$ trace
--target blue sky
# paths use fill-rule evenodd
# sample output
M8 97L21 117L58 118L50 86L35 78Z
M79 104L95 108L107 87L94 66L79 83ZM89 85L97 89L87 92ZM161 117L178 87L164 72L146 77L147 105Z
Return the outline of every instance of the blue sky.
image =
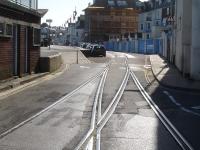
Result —
M47 18L48 19L52 19L53 21L52 25L54 25L58 26L64 24L67 19L69 19L72 15L75 8L76 7L78 14L83 14L82 10L87 7L89 2L91 3L94 1L92 0L38 0L39 2L39 8L49 9L48 13L42 18L42 22L45 22Z
M45 22L47 18L48 19L52 19L53 21L52 25L60 26L66 22L73 14L74 9L75 11L75 7L76 7L78 14L83 14L83 12L82 10L87 7L89 2L91 3L94 1L92 0L38 0L39 4L39 8L49 9L47 10L49 10L47 14L42 18L42 22ZM145 0L140 0L143 1Z

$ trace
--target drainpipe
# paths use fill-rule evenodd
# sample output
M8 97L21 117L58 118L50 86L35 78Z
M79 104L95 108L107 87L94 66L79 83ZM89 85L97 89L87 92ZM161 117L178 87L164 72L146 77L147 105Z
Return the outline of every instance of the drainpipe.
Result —
M36 0L36 10L38 10L38 0Z
M31 9L31 6L32 0L29 0L29 9Z

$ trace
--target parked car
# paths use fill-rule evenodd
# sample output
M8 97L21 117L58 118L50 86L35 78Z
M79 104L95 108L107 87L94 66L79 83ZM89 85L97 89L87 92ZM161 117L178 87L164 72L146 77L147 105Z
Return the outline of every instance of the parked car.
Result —
M88 43L83 43L79 46L82 48L86 48L87 44Z
M106 50L104 46L100 45L93 45L91 51L91 56L104 56L105 58L106 54Z

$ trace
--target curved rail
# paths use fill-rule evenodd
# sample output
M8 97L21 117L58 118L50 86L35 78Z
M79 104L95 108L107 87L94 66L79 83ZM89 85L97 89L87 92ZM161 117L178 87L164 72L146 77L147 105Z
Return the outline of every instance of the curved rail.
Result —
M94 104L93 102L92 114L90 126L90 128L86 135L84 136L75 149L76 150L84 149L83 148L88 145L86 144L91 140L92 136L94 133L96 125L96 120L97 106L100 94L102 93L99 93L103 91L100 89L104 88L102 86L104 81L105 83L105 79L108 71L108 69L107 67L103 74L101 80L99 82L95 97Z
M123 94L129 78L130 73L130 69L127 67L126 68L126 72L122 82L119 89L118 90L116 94L107 108L99 120L97 124L96 146L96 150L100 150L101 149L100 146L100 139L101 131L110 118L114 112ZM127 66L127 58L125 62L126 66Z
M173 137L179 145L183 150L194 150L194 149L191 145L181 134L176 128L164 114L160 109L155 103L149 95L145 90L137 78L135 74L132 70L130 70L131 76L134 82L138 88L140 92L144 98L153 110L157 116L163 124ZM130 68L129 65L128 67Z
M109 105L103 114L102 116L101 111L101 109L102 97L105 83L109 68L110 63L107 70L105 70L104 74L103 74L98 86L94 102L93 107L90 129L75 149L76 150L84 149L88 150L93 148L90 148L94 146L96 145L96 149L99 150L100 150L100 135L101 131L111 116L115 110L123 94L129 78L130 72L128 71L130 71L128 67L126 67L126 73L125 74L122 82L117 92ZM127 66L127 57L125 61L126 66ZM90 146L87 145L90 144Z

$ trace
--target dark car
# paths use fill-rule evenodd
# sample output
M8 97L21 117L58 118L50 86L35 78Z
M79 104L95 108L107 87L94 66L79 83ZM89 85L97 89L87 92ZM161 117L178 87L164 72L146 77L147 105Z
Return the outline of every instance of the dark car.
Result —
M85 49L87 45L87 43L82 43L80 46L80 47Z
M91 56L106 56L106 50L104 46L100 45L93 45L92 49L91 50Z

